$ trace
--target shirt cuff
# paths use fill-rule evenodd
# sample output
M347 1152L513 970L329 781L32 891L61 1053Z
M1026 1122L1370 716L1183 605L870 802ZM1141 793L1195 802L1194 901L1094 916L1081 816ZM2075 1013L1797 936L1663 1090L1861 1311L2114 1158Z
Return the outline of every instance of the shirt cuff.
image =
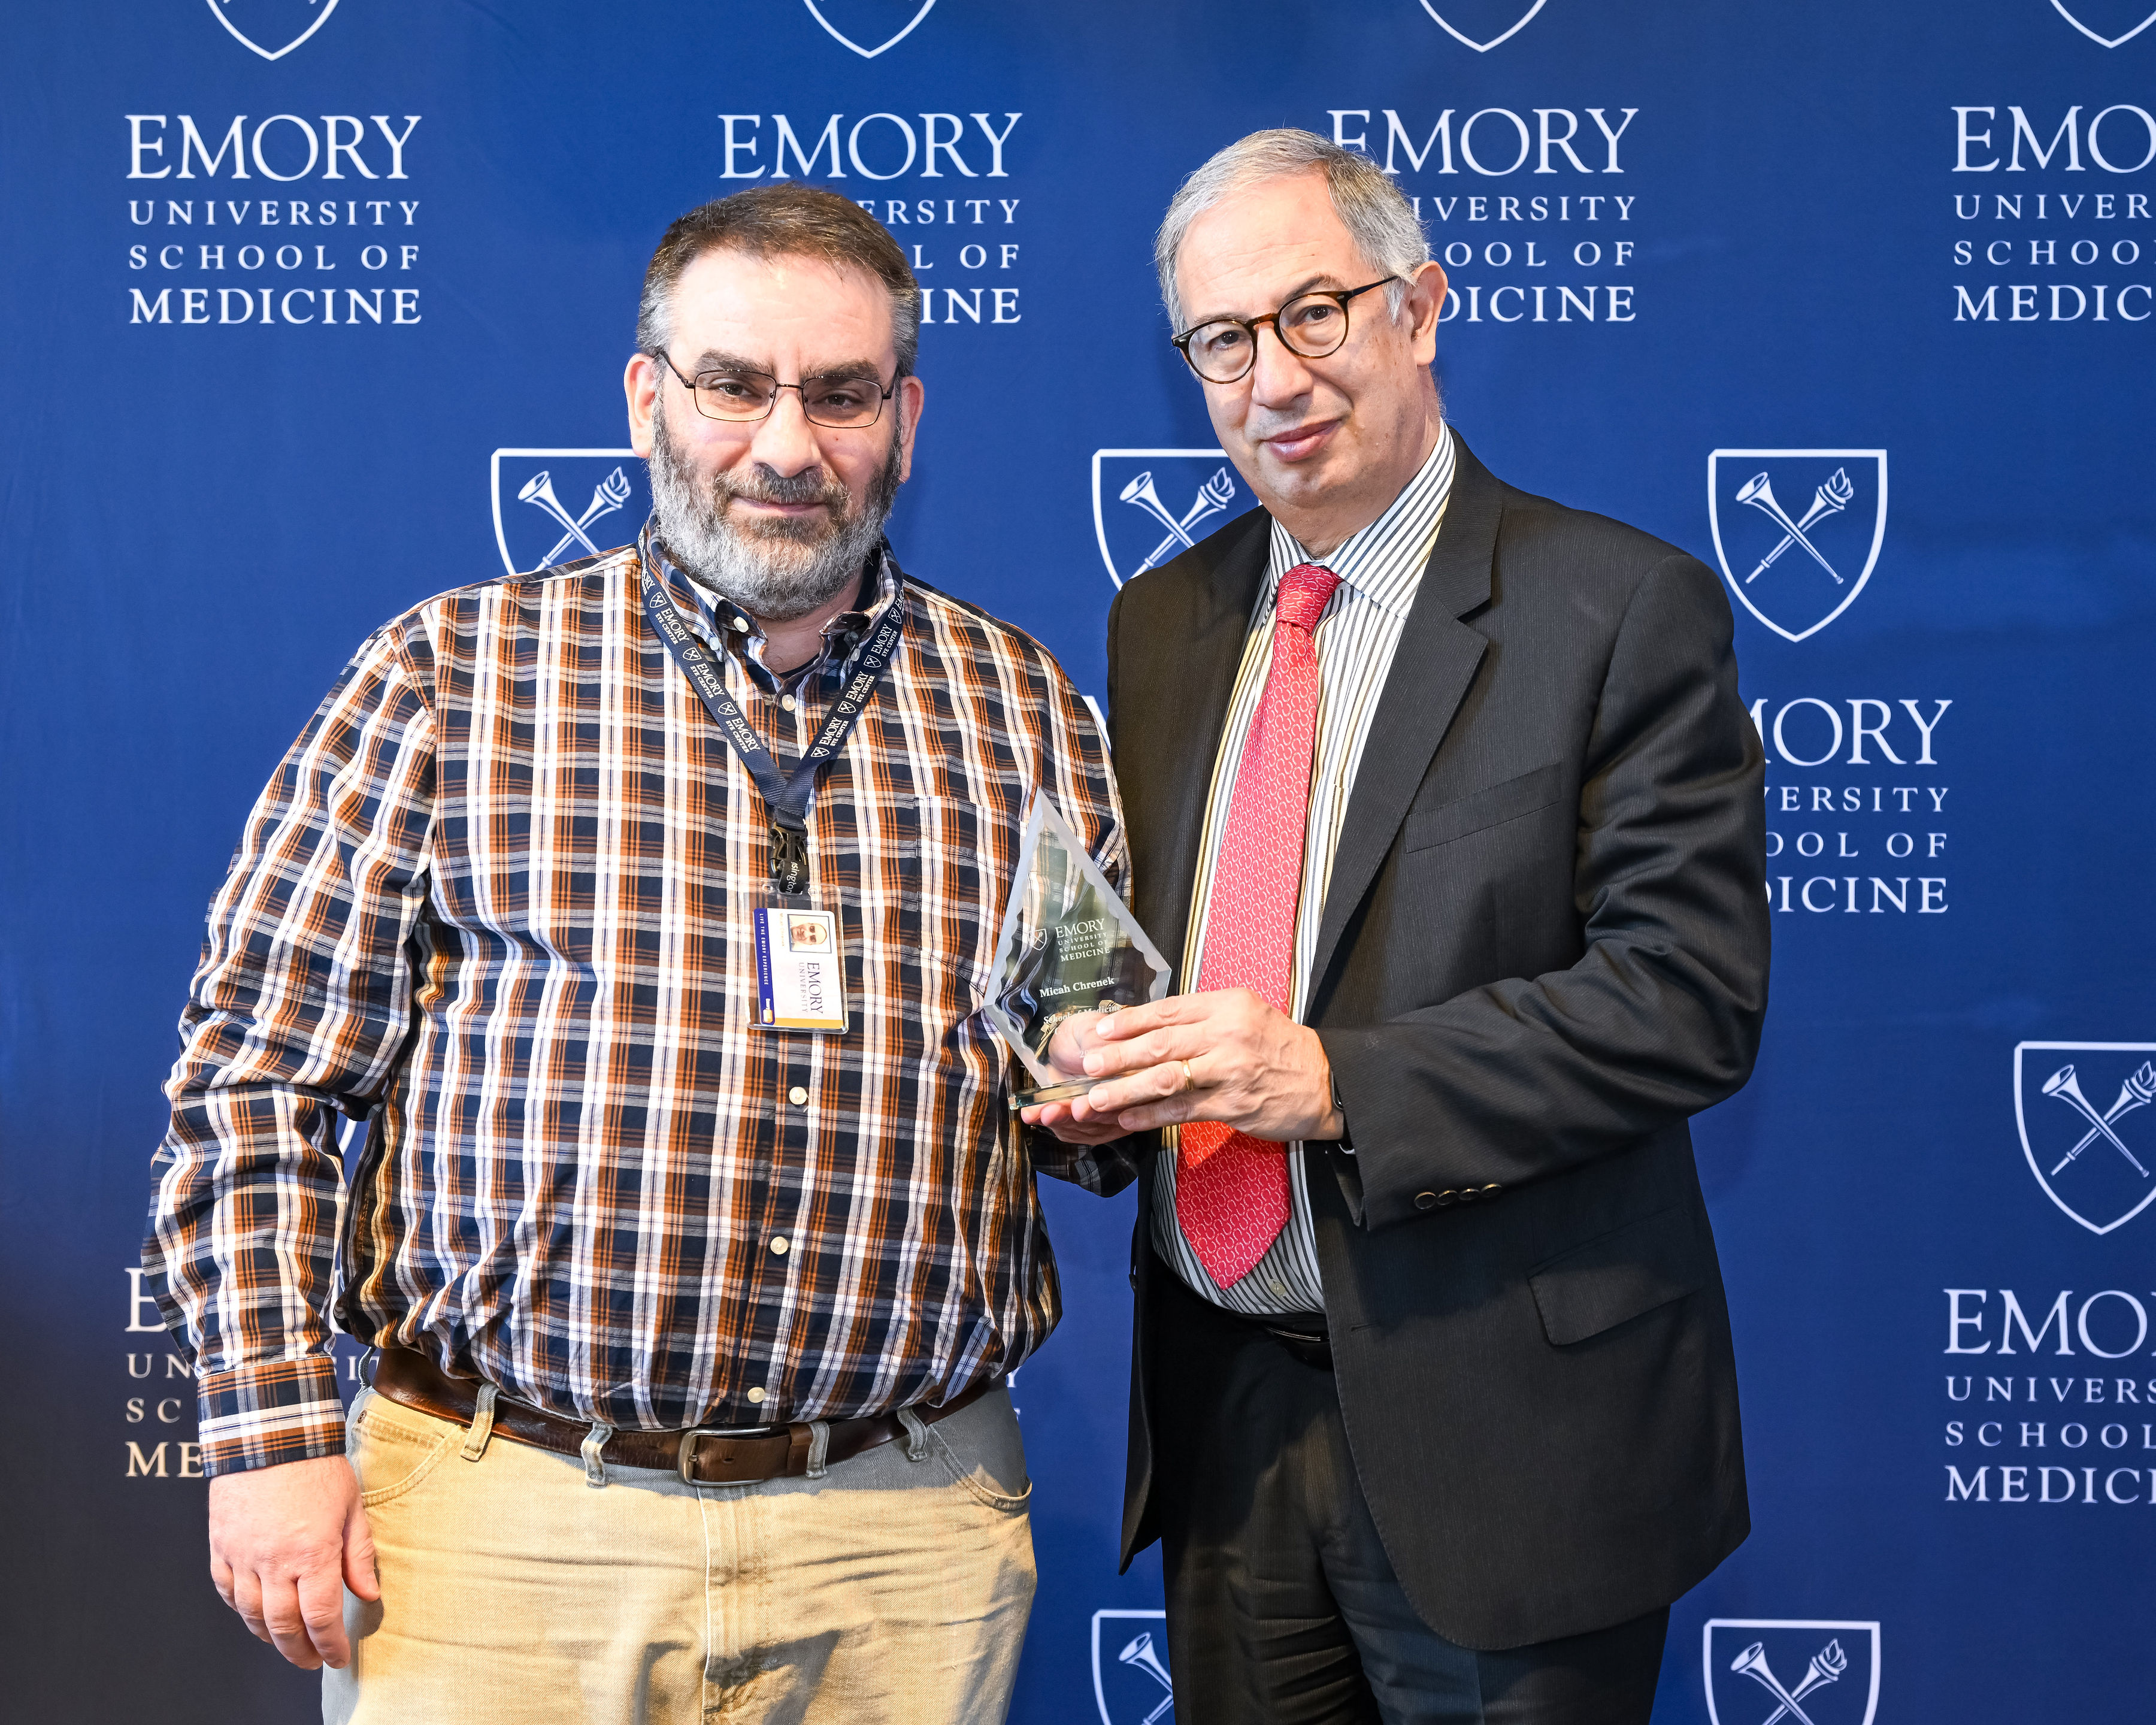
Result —
M204 1474L214 1476L345 1452L345 1424L334 1359L324 1354L239 1367L203 1375L198 1393L200 1435Z
M1062 1179L1099 1197L1114 1196L1136 1178L1136 1163L1127 1139L1112 1140L1102 1145L1086 1147L1067 1145L1043 1127L1024 1127L1022 1138L1036 1173Z
M1341 1095L1337 1076L1331 1080L1331 1091L1333 1106L1341 1117L1342 1129L1336 1143L1340 1150L1351 1156L1356 1153L1344 1101Z

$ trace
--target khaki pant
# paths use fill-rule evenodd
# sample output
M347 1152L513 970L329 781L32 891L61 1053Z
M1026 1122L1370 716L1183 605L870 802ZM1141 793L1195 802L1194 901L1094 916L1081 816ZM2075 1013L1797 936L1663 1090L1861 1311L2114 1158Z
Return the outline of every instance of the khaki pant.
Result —
M580 1461L496 1436L471 1461L465 1431L367 1392L355 1405L348 1443L377 1549L382 1601L366 1606L347 1592L346 1619L357 1652L346 1671L323 1672L326 1725L685 1725L723 1720L909 1725L1004 1719L1035 1582L1022 1442L1007 1393L994 1391L947 1420L830 1468L826 1476L745 1486L690 1486L669 1472L609 1466L604 1487L593 1487Z

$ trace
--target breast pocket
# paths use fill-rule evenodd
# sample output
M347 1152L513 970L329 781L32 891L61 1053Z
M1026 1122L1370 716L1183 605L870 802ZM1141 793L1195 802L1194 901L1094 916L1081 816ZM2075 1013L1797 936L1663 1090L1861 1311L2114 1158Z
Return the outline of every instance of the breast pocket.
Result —
M1556 806L1563 797L1564 781L1563 763L1555 761L1524 774L1464 796L1410 813L1404 829L1404 849L1410 853L1453 842Z

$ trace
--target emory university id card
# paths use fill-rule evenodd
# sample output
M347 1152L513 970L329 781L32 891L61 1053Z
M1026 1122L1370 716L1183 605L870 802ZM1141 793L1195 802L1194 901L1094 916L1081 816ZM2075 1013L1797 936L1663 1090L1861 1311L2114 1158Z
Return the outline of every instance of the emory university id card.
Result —
M844 1033L850 1024L836 913L778 902L757 907L752 912L759 991L758 1022L766 1028Z

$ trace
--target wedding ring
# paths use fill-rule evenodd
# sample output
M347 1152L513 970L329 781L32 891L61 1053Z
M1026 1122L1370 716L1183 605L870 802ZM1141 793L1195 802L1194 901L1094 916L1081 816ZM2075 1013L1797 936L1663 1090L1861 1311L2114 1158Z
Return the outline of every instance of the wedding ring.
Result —
M1194 1086L1195 1082L1189 1059L1185 1059L1179 1061L1185 1081L1183 1089L1186 1091Z

